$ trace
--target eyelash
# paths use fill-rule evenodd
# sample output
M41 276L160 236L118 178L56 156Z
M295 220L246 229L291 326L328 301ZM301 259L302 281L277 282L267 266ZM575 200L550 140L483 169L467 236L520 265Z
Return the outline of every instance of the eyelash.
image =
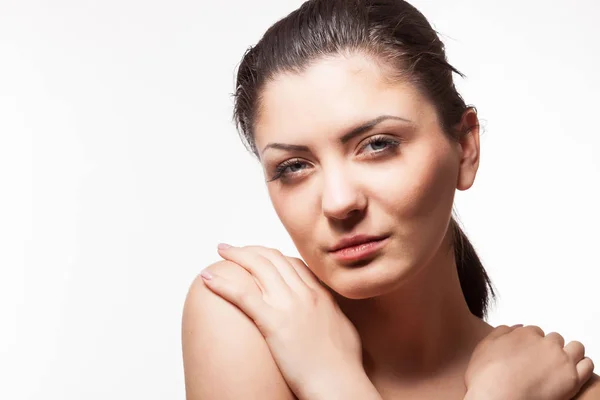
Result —
M400 140L391 138L387 136L383 136L379 135L368 138L366 143L361 148L362 151L368 146L374 143L383 143L387 145L384 149L371 151L367 154L370 154L369 158L375 157L383 153L387 153L391 151L395 151L400 144ZM274 176L267 182L271 182L281 178L286 178L296 173L292 172L285 172L290 167L296 165L306 165L306 162L298 158L294 158L285 161L279 164L275 169Z

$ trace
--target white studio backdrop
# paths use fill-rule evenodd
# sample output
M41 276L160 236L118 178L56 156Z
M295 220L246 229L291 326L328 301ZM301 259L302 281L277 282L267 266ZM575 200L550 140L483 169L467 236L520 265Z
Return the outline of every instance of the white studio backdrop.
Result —
M231 121L234 70L245 50L269 25L302 3L296 0L218 1L64 0L46 1L0 0L0 400L183 399L184 389L180 339L181 311L188 287L202 268L217 260L216 243L259 244L297 254L271 207L258 163L244 150ZM600 214L599 105L600 4L595 0L528 1L415 0L413 4L429 18L446 43L450 62L468 77L456 82L467 103L476 105L484 126L481 169L474 188L456 197L460 218L483 260L501 296L489 319L492 324L532 323L586 344L589 353L600 366L599 238Z

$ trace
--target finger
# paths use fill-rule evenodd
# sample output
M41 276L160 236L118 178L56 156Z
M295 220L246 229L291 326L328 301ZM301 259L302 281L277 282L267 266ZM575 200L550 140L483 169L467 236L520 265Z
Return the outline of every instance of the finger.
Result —
M218 250L219 254L225 259L232 261L244 268L258 281L260 286L268 293L277 296L285 295L290 289L281 275L273 263L269 260L256 252L243 248L232 246L227 247L220 244Z
M268 248L261 246L245 246L244 249L256 252L270 261L276 268L290 288L296 291L302 290L307 288L306 284L299 275L297 271L283 254L279 250Z
M519 326L513 326L501 325L497 327L484 339L489 340L491 340L499 337L509 333L516 329Z
M570 341L564 348L564 350L575 365L585 357L585 347L581 342L577 341Z
M325 289L316 276L301 259L292 257L286 257L292 266L296 271L301 278L306 284L306 285L315 290L323 290Z
M544 337L545 335L544 331L538 326L532 325L528 325L522 328L537 335L541 337Z
M565 343L563 336L562 336L556 332L551 332L545 336L545 340L547 340L555 343L562 348L564 347Z
M578 377L578 381L582 387L593 375L594 365L593 361L589 357L585 357L577 363L576 368Z
M262 294L256 289L253 291L249 288L238 281L226 278L216 274L208 269L206 269L201 272L204 284L213 292L237 307L251 319L259 324L260 316L264 314L264 310L267 306L262 299Z

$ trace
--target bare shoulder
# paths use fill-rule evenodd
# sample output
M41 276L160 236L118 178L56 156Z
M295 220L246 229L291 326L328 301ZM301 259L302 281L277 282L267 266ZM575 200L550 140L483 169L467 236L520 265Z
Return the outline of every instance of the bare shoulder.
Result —
M216 295L205 286L202 279L199 275L191 285L184 306L182 322L182 346L187 400L222 399L295 399L294 394L289 389L276 364L263 337L251 320L235 306ZM248 290L260 290L251 275L237 264L227 261L220 261L207 267L222 277L247 281Z
M600 376L593 374L592 378L584 385L582 389L574 399L581 400L600 400Z

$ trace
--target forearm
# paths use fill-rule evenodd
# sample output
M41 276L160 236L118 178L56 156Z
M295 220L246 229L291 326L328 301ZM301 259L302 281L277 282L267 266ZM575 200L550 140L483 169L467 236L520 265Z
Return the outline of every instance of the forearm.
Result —
M339 371L333 376L323 377L318 381L313 381L310 385L305 385L296 392L299 400L382 400L382 398L366 374L363 370L346 373Z

